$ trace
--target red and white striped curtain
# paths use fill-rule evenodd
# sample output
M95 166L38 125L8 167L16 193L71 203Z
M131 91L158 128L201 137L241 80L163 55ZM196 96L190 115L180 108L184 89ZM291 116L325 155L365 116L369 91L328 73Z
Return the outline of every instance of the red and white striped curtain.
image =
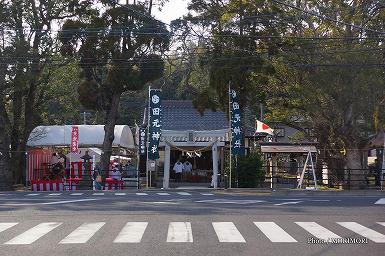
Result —
M50 162L53 152L52 150L38 149L33 149L28 151L27 158L27 181L30 182L33 180L37 180L42 178L44 174L48 171L48 166Z
M91 170L83 170L84 168L83 162L72 162L71 165L70 178L80 178L80 179L85 175L89 176L89 177L85 177L85 179L89 178L91 176ZM92 162L90 162L89 165L92 166Z

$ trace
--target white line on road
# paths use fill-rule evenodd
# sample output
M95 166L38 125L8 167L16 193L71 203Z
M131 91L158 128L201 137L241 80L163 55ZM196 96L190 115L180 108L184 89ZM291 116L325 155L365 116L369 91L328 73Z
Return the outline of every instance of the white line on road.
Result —
M161 192L163 193L155 193L158 195L163 195L161 196L167 195L171 195L168 193Z
M122 196L126 195L126 193L115 193L116 196Z
M62 194L63 193L53 193L49 194L49 196L58 196Z
M243 243L247 242L245 240L234 224L233 222L213 222L212 224L218 238L219 242L228 242Z
M146 193L136 193L136 195L144 196L145 195L149 195Z
M187 192L177 192L177 194L187 196L191 196L191 194Z
M73 193L69 195L73 196L79 196L85 194L83 193Z
M274 199L276 200L289 201L299 201L304 200L306 199L298 198L296 199Z
M385 222L376 222L379 224L383 226L385 226Z
M2 232L18 224L19 223L0 223L0 232Z
M297 204L302 202L304 201L289 201L291 202L287 202L275 204L273 205L277 206L286 205L293 204Z
M254 222L255 225L269 238L271 242L297 242L296 240L274 222Z
M23 244L23 245L27 244L31 244L43 236L62 224L63 223L52 222L48 222L46 223L42 223L28 230L12 239L5 243L5 244L16 245Z
M328 238L340 238L340 236L339 236L327 229L320 225L315 222L294 222L298 225L307 231L314 236L320 239L328 240Z
M163 201L156 201L154 202L143 202L141 203L152 204L169 204L176 205L181 203L168 201L167 202Z
M127 222L125 226L120 232L116 238L115 237L114 243L140 243L148 224L148 222Z
M24 195L27 196L37 196L41 194L36 193L31 193L29 194Z
M376 204L383 205L385 205L385 198L382 198L378 200L374 203Z
M200 193L201 195L208 196L213 196L215 194L209 193Z
M376 243L385 243L385 235L361 225L355 222L336 222L340 225L362 236L367 238L372 241Z
M91 195L98 196L103 196L105 194L103 193L94 193Z
M260 200L236 200L218 199L212 199L210 200L206 200L194 201L197 203L206 203L223 204L237 204L241 205L252 204L264 202L266 201Z
M72 203L77 202L94 201L98 199L78 199L80 200L75 200L57 201L52 202L38 203L28 203L14 204L16 203L3 204L1 205L8 206L20 206L37 205L52 205L59 204Z
M63 244L79 244L86 243L99 229L105 225L105 222L96 222L92 223L85 223L83 224L66 237L58 243Z
M192 230L190 222L170 222L169 225L167 238L167 242L193 242Z

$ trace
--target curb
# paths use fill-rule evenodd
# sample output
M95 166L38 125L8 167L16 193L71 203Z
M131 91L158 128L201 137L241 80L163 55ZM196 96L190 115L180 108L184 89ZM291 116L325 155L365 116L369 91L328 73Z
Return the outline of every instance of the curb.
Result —
M345 190L335 191L317 191L297 190L273 190L272 194L275 195L297 195L318 196L333 196L331 195L340 196L385 196L385 191L379 191L381 190L376 191L366 190L349 191Z

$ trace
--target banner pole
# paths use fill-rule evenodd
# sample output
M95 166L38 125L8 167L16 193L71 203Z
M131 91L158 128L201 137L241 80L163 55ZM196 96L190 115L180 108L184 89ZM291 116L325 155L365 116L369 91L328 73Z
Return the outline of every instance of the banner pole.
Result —
M69 169L69 173L71 173L72 156L72 125L71 128L71 139L69 140L70 142L69 141L70 154ZM64 135L65 133L66 127L64 124ZM71 179L70 175L69 176Z
M137 178L136 176L137 182L137 189L139 189L139 184L140 180L139 175L139 168L140 164L139 166L140 156L140 146L139 148L141 133L141 129L139 126L135 127L139 129L139 138L137 146L136 155L136 174ZM132 162L131 163L132 165Z
M230 148L230 160L229 177L229 188L232 188L232 136L231 119L231 100L230 96L231 88L231 79L228 84L228 88L229 106L229 130Z
M146 189L150 188L149 187L149 171L148 166L149 158L148 160L149 154L148 155L149 147L149 135L150 117L150 96L151 86L149 86L148 95L148 104L147 121L147 134L146 145L147 143L146 152Z
M384 136L384 147L382 151L382 161L380 174L381 174L380 180L381 184L381 190L384 190L384 177L385 171L384 173L385 161L385 133Z

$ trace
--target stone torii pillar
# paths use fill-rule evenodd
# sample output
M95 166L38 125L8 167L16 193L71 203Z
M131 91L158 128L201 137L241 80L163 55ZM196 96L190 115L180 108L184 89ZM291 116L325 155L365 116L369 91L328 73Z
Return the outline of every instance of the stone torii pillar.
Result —
M164 168L163 185L164 190L169 188L170 168L170 145L166 143L165 147L165 151Z
M212 146L212 153L213 169L213 173L212 180L214 184L213 185L214 188L217 188L218 168L218 151L217 142L213 142L215 143Z

